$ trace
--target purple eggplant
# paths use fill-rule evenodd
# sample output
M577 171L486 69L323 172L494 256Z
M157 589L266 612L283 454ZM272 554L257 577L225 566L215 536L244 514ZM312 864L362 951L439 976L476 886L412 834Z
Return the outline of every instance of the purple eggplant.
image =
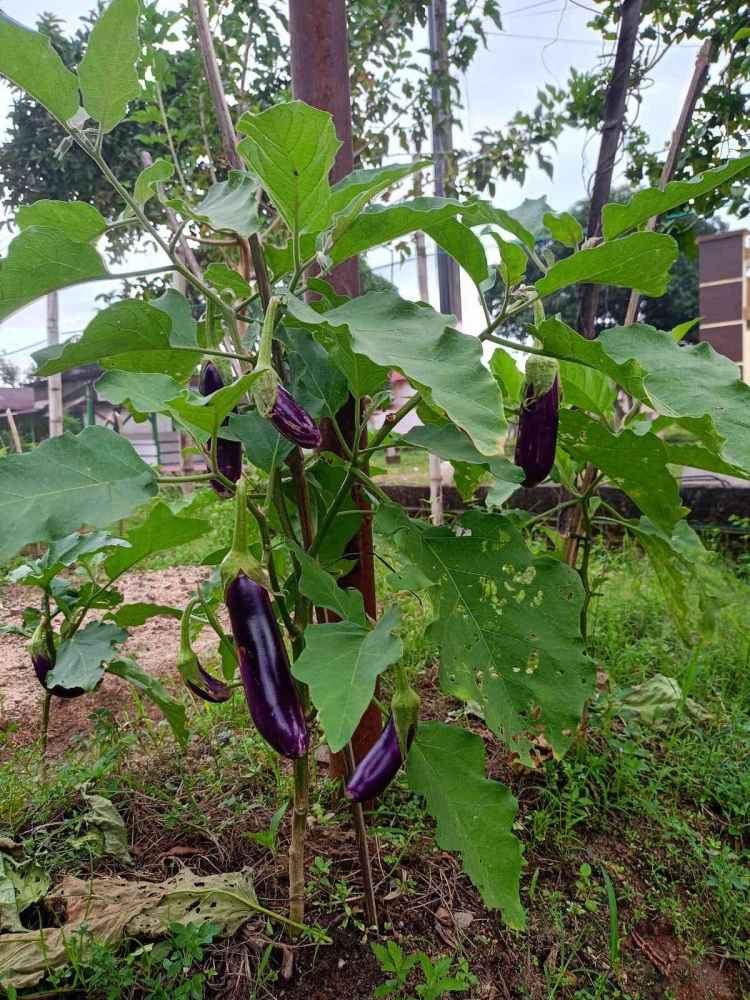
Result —
M226 702L231 698L232 692L230 688L203 668L190 643L190 623L193 610L199 602L197 598L192 598L188 603L182 615L180 645L176 666L183 681L193 694L203 700L214 704Z
M217 463L219 471L229 480L236 483L240 478L242 471L242 446L240 442L226 440L219 437L217 444ZM222 376L214 362L208 362L202 370L200 384L200 394L207 397L225 386ZM218 480L212 479L210 483L217 495L224 499L232 497L234 493L225 485ZM222 427L229 424L229 415L222 421ZM236 406L232 412L237 412Z
M274 750L284 757L298 759L308 751L309 736L299 696L290 668L287 652L272 609L268 592L264 587L241 572L225 588L225 598L235 642L242 680L250 713L258 731Z
M32 663L37 678L42 687L52 695L66 699L71 699L79 697L86 693L84 689L77 687L66 689L59 685L55 685L49 689L46 682L47 675L52 671L53 666L47 655L36 655L32 654Z
M525 474L522 486L526 488L534 487L547 478L554 464L558 429L561 396L558 365L550 359L544 358L533 358L527 364L526 377L522 388L518 432L514 460L516 465L522 468Z
M392 714L377 741L357 766L347 785L346 794L351 802L361 802L376 798L386 789L396 775L403 762L397 731ZM407 738L407 750L411 745L414 735L414 727L410 727Z
M322 439L320 431L306 411L300 406L283 386L279 385L277 389L277 396L270 413L270 421L278 432L298 446L311 449L319 447Z

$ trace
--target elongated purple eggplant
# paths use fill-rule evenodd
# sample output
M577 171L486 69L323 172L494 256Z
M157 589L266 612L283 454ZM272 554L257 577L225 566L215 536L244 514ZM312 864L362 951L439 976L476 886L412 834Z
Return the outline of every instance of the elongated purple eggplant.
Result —
M181 643L176 665L182 679L186 685L197 697L210 703L222 703L227 701L231 698L232 692L230 688L203 668L197 656L191 647L189 629L192 611L198 601L194 597L188 604L183 614L181 625Z
M548 477L554 463L558 429L560 401L561 397L558 365L551 359L534 357L528 361L522 390L518 432L514 459L515 464L523 469L525 476L521 486L528 488L536 486Z
M404 760L401 750L393 716L391 714L378 740L357 766L347 785L346 794L350 802L360 802L375 798L383 792L395 777ZM407 737L407 752L414 738L414 727L411 727Z
M274 750L284 757L298 759L308 751L309 736L297 689L292 675L285 646L273 613L268 592L259 584L241 572L226 586L225 597L240 666L241 676L250 713L258 731Z
M67 689L59 685L54 685L50 688L47 684L47 676L53 669L53 664L49 656L43 624L42 622L36 629L29 643L28 647L36 677L43 688L51 694L58 697L68 699L80 697L86 693L84 689L76 687Z
M235 441L230 441L219 437L217 443L217 463L219 471L229 480L236 483L240 478L242 471L242 443ZM207 397L225 386L222 376L214 362L207 362L201 374L200 389L200 394ZM232 490L219 481L214 479L210 481L212 487L218 496L225 499L233 496ZM223 420L222 427L229 424L229 415ZM236 406L232 412L237 412Z
M277 431L289 440L303 448L317 448L321 443L322 437L319 429L305 410L300 406L283 386L279 384L275 401L270 414L270 421Z

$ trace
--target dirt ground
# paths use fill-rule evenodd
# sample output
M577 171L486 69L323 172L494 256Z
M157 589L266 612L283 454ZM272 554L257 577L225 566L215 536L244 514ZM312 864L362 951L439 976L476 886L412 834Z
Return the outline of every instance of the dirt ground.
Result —
M0 730L12 728L11 739L18 745L28 744L37 738L41 718L42 690L31 667L25 639L17 636L2 636L0 640ZM63 750L74 734L87 734L91 729L90 714L103 707L115 714L130 703L131 685L106 673L103 682L97 690L80 699L54 699L50 716L49 745L53 754ZM158 617L150 620L133 632L133 637L121 648L152 674L160 677L167 687L179 682L174 665L179 645L179 621L168 617ZM126 575L117 583L126 603L145 602L180 606L191 589L210 576L211 569L200 567L181 567ZM36 591L20 585L5 585L0 595L0 623L20 624L23 607L33 603ZM198 655L211 647L212 637L203 632L194 643Z

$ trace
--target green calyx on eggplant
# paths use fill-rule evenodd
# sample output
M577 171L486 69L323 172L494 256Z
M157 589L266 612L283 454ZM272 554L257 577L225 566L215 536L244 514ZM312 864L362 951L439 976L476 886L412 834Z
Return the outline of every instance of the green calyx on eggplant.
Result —
M321 433L309 415L295 400L280 382L279 378L272 365L272 353L273 335L276 319L281 302L277 297L272 297L269 303L262 330L257 362L255 370L259 375L252 387L251 394L259 413L273 425L278 432L298 446L305 448L317 448L321 443Z
M242 474L242 444L237 441L230 441L219 437L217 441L217 465L219 472L229 480L236 483ZM204 362L201 373L200 382L200 392L203 397L210 395L232 382L232 373L228 361L224 365L222 359L218 359L218 365L213 360ZM226 499L232 496L233 492L227 485L216 479L212 479L210 483L214 491L219 497ZM229 415L222 421L222 427L229 424ZM223 374L219 366L225 369ZM236 406L232 412L238 412Z
M183 613L181 621L181 642L176 664L179 673L186 686L199 698L211 703L222 703L230 700L232 692L230 688L203 668L197 656L191 647L189 629L191 617L193 609L198 602L198 598L193 598L188 603Z
M401 747L393 715L391 714L379 738L355 769L346 786L346 796L352 802L357 803L376 798L384 791L395 777L406 756ZM415 734L415 730L412 726L407 733L405 749L407 753Z
M47 686L47 677L54 668L54 664L50 656L50 652L46 637L46 624L42 621L37 627L27 647L30 654L36 677L42 687L50 694L60 698L71 699L79 697L86 693L85 689L79 687L65 688L60 685Z
M235 526L232 546L221 563L220 574L225 595L229 585L238 575L242 574L257 582L262 587L270 591L272 588L267 571L261 563L249 550L247 544L247 488L245 478L241 477L238 481L235 493Z
M514 460L516 465L522 468L525 474L522 486L528 488L538 485L546 479L554 464L557 440L561 394L558 363L553 359L535 356L528 360L521 392L518 432Z
M395 726L402 757L406 757L411 740L417 731L421 701L420 697L408 682L403 664L399 662L395 665L396 684L393 696L391 700L391 713Z

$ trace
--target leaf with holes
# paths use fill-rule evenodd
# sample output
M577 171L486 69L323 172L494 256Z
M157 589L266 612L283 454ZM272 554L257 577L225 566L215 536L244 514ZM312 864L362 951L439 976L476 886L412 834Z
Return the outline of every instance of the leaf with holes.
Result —
M321 723L332 752L338 752L348 743L371 700L378 675L402 656L403 644L395 631L400 621L400 610L395 604L386 610L373 630L350 621L308 626L305 631L305 648L291 670L298 681L309 685L313 701L320 714Z
M63 639L58 646L54 670L47 675L46 682L50 688L58 685L66 689L81 688L85 691L91 691L100 681L105 669L104 663L114 658L116 651L115 646L126 641L128 637L127 630L110 623L93 621L79 630L69 639Z
M519 895L522 846L512 832L519 805L509 789L500 783L486 778L484 742L480 736L459 726L432 721L421 724L407 760L407 778L411 790L426 799L426 809L437 823L436 842L441 849L459 854L465 872L480 892L486 907L501 910L505 924L522 931L527 923Z

